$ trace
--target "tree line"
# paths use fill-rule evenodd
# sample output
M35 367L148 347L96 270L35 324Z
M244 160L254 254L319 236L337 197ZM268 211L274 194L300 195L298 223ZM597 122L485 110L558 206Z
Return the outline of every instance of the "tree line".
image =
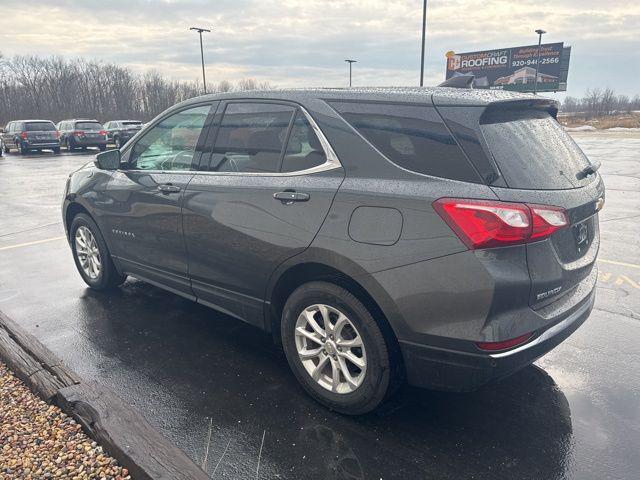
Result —
M601 89L595 88L587 90L582 98L567 96L562 105L561 111L565 113L578 114L588 119L598 117L622 113L629 113L640 110L640 95L636 95L632 98L626 95L618 95L610 88Z
M4 126L8 121L18 119L49 119L57 122L63 119L78 118L94 118L102 122L117 119L135 119L147 121L176 103L202 94L202 84L195 81L178 81L166 79L156 71L152 70L142 74L135 73L129 68L110 63L81 59L65 59L61 57L17 56L6 58L0 52L0 126ZM207 84L207 92L220 92L271 88L267 82L260 83L252 79L245 79L234 84L225 80Z

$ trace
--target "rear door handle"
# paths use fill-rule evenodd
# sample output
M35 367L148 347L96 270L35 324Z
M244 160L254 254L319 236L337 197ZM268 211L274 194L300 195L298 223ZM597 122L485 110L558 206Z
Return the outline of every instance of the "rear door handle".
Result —
M177 193L181 191L181 187L171 184L161 184L157 186L157 190L164 194Z
M307 193L291 191L285 191L279 192L273 194L274 198L286 204L290 204L294 202L305 202L310 199L310 195Z

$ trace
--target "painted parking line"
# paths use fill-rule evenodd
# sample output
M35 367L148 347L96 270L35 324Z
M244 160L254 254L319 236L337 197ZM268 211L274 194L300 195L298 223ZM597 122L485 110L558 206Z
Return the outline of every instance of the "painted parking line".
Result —
M40 244L66 239L66 236L60 236L58 237L54 237L46 239L38 240L19 244L11 245L0 247L0 251L13 249L25 247Z
M621 266L632 268L640 269L640 264L637 264L622 262L610 260L598 258L597 261L601 263L603 263Z

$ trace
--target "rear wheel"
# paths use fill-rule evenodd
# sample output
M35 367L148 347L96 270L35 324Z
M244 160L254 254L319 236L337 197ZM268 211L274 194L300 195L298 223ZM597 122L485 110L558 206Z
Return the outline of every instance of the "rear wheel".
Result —
M88 215L81 213L73 219L70 230L71 245L75 263L80 274L87 285L96 290L105 290L113 288L121 284L126 280L126 276L119 274L112 260L106 244L96 224Z
M70 152L74 150L75 150L75 146L73 144L72 140L69 138L68 137L65 141L65 145L67 150Z
M295 376L309 394L326 406L341 413L354 415L368 412L376 408L390 392L391 378L390 357L388 348L381 330L371 314L359 299L346 290L334 284L323 282L311 282L296 289L289 297L283 310L281 333L284 350L289 364Z
M105 151L107 147L105 146L107 145L99 145L98 147L100 151Z
M61 150L60 147L55 147L52 149L54 154L59 154Z

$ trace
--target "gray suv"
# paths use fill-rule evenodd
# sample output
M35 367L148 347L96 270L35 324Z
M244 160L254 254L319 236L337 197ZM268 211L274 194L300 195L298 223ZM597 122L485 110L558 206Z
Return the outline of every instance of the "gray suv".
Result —
M78 149L85 149L89 147L98 147L100 151L106 150L107 144L107 133L102 124L96 120L80 119L64 120L58 123L58 129L60 133L60 142L70 151Z
M539 97L506 92L427 88L415 89L291 90L210 95L179 103L153 120L125 148L99 154L95 161L70 175L61 209L71 249L80 275L91 288L103 290L121 285L129 274L266 330L281 343L293 373L309 394L330 408L351 415L373 410L404 381L416 386L455 391L469 391L525 367L563 341L585 321L594 306L598 244L598 212L604 204L604 186L598 171L556 121L557 103Z
M141 130L143 123L138 120L117 120L108 122L103 126L107 133L107 140L114 143L116 148L120 148L136 134Z

